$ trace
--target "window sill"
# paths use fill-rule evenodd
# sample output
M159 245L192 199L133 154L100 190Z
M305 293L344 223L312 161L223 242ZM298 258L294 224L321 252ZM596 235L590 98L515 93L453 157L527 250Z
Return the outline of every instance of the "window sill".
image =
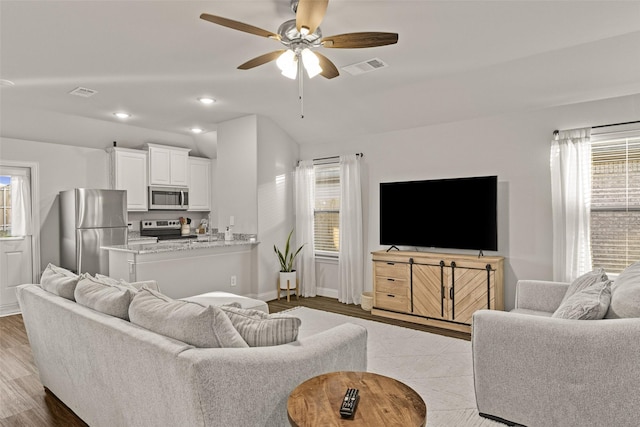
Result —
M13 241L24 240L25 238L25 236L12 236L10 237L0 237L0 241Z

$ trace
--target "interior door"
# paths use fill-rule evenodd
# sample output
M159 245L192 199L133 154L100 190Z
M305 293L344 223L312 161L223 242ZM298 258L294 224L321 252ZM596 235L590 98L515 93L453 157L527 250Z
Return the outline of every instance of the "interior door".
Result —
M31 212L22 213L20 209L12 204L16 202L16 179L21 179L30 189L30 169L23 167L11 167L3 165L0 168L0 315L15 313L19 311L17 299L15 292L16 286L28 283L35 283L33 275L32 235L30 230L32 227L18 227L18 222L24 223L24 218L18 219L18 215L27 215L30 221ZM17 229L22 229L18 234ZM30 194L24 195L30 198Z

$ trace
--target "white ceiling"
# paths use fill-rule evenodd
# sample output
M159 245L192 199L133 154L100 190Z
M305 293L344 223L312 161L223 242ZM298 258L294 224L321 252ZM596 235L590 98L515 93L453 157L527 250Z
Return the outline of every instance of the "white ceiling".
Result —
M216 123L253 113L270 118L301 144L320 144L344 136L377 133L486 116L640 93L640 1L529 1L331 0L321 27L324 36L359 31L399 32L399 44L365 49L319 49L339 67L378 57L390 67L355 77L343 71L336 79L304 79L304 119L300 118L297 83L280 75L274 62L246 71L235 69L241 62L282 47L275 41L222 27L200 19L201 12L218 15L275 32L281 23L294 17L287 0L167 1L0 1L0 78L14 81L14 87L0 87L1 134L6 137L103 148L119 137L123 146L141 141L161 142L170 132L178 145L184 145L209 143L215 146ZM79 85L99 91L92 98L79 98L67 93ZM124 109L133 115L123 126L111 113ZM208 108L197 103L197 96L210 95L219 101ZM195 125L211 132L194 138L188 130Z

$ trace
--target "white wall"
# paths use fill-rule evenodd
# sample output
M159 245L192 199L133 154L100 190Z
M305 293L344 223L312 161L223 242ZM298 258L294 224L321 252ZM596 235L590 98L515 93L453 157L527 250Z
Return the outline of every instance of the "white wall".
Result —
M260 243L258 247L258 295L266 299L272 299L276 297L276 284L280 267L273 249L274 244L280 247L284 244L286 237L295 224L293 197L293 172L299 157L299 146L294 140L268 118L258 117L258 175L257 179L258 199L258 236Z
M39 189L40 201L39 199L41 262L41 272L49 262L59 265L60 260L59 241L59 192L65 190L76 188L108 188L108 156L104 150L78 147L6 138L0 138L0 158L4 160L38 162L39 166Z
M499 182L499 251L487 253L505 256L505 309L513 308L517 279L552 279L552 230L549 163L549 147L554 129L567 129L637 120L640 115L640 95L631 96L482 119L330 141L327 145L302 146L300 151L302 159L350 153L363 152L362 167L365 240L365 291L372 288L372 272L370 251L383 249L379 244L379 183L386 181L445 178L497 174ZM321 287L332 287L327 283L317 283Z
M218 125L217 169L214 181L216 186L218 209L218 227L220 231L225 230L230 221L230 216L234 216L234 224L233 231L239 233L256 234L258 221L257 192L257 124L257 118L254 114L236 119L223 122Z

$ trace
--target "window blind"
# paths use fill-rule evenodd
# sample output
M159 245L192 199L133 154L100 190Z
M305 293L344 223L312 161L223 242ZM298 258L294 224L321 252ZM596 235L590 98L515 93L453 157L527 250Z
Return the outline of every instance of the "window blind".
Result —
M339 219L340 197L340 178L339 167L337 164L315 165L315 197L314 220L314 231L315 247L316 253L333 253L337 254L339 251Z
M607 272L619 273L628 265L640 259L640 135L613 139L592 141L592 157L591 240L592 263L594 267L603 267Z

